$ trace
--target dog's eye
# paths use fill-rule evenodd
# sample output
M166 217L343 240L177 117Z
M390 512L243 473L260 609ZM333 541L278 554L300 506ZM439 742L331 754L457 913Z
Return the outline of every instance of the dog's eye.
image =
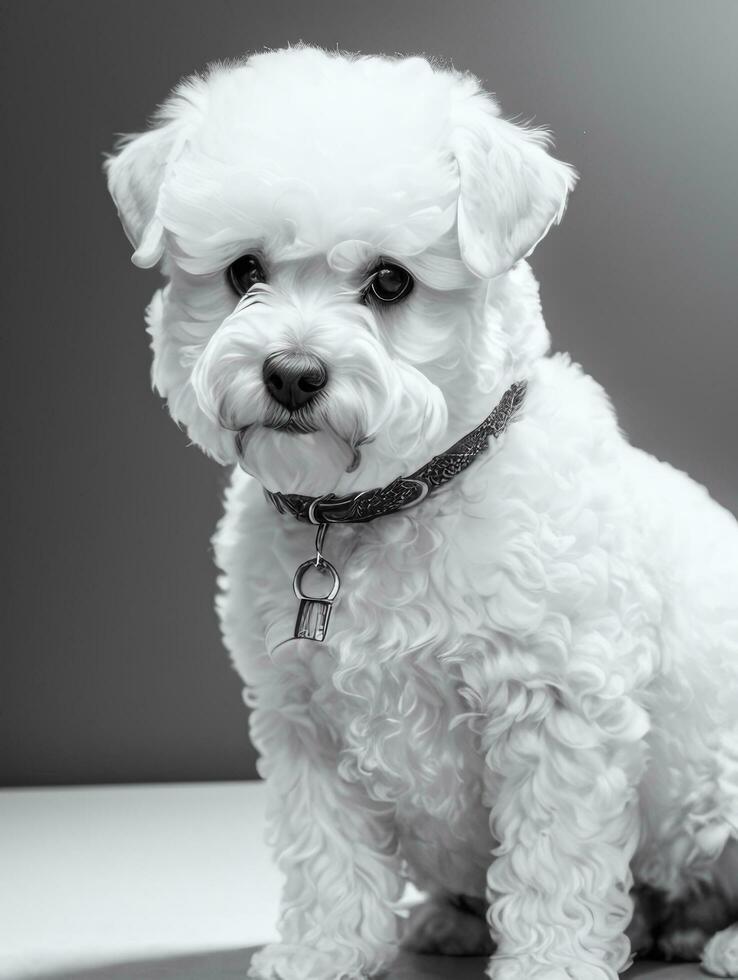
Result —
M383 303L394 303L408 295L412 289L414 283L411 275L403 268L391 262L382 261L373 274L366 292Z
M257 257L252 254L246 254L235 260L227 269L227 280L239 297L245 295L254 284L261 282L266 282L266 277L263 269Z

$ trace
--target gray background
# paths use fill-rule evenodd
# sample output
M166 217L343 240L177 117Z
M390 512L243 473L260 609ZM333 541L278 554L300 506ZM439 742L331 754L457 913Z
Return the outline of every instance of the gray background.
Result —
M0 676L0 781L5 785L240 778L254 773L238 681L221 649L211 601L215 585L208 538L219 513L224 474L188 445L148 386L149 356L142 314L159 277L135 270L100 173L101 152L111 148L114 133L137 130L179 77L213 60L302 39L330 47L441 55L483 77L506 111L553 127L559 155L583 174L564 221L533 258L555 347L570 352L609 389L631 440L704 481L723 504L738 511L738 455L736 448L738 341L737 91L738 1L698 0L510 0L456 3L421 0L253 2L249 0L16 2L2 6L3 169L2 288L4 614Z

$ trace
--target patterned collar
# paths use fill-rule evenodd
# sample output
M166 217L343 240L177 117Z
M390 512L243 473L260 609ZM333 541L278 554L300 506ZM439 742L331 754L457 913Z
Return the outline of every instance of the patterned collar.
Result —
M317 497L298 494L286 494L265 490L265 495L280 513L289 513L298 520L316 525L340 523L364 523L406 508L424 499L428 494L448 482L471 464L478 454L487 448L489 437L498 438L506 429L523 402L527 385L526 380L512 383L492 411L480 424L445 451L408 476L398 477L386 486L339 496L331 493Z
M477 427L422 467L406 477L399 477L384 487L338 496L331 494L315 497L298 494L285 494L265 490L265 494L279 512L292 514L298 520L318 526L315 556L302 563L296 570L293 581L293 589L300 602L292 639L305 639L321 642L325 639L333 605L340 588L340 577L335 567L324 557L323 550L327 530L330 524L363 523L405 509L419 502L468 467L481 452L487 448L489 437L497 438L504 432L522 404L528 383L524 380L512 384L492 411ZM328 578L327 591L318 596L307 594L303 588L303 579L311 569Z

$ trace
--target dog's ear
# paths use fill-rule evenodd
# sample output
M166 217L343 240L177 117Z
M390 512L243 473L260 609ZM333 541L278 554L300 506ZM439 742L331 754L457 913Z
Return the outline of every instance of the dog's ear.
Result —
M576 183L577 175L573 168L551 157L546 150L551 140L545 130L522 127L500 118L493 100L480 94L472 97L452 135L452 151L458 164L460 184L457 215L459 243L462 259L473 273L484 279L491 279L509 270L515 263L529 255L550 229L563 215L569 193Z
M116 205L120 219L128 239L135 248L131 261L140 268L151 268L161 259L163 252L163 228L156 215L158 195L167 162L174 148L177 132L173 123L159 126L145 133L126 136L119 141L116 154L107 158L104 165L110 193Z
M167 166L178 157L197 120L202 117L204 109L205 79L193 76L183 80L156 114L153 127L145 133L122 136L116 146L116 152L106 158L104 165L109 191L115 203L127 237L135 249L132 259L133 263L141 268L151 268L161 259L164 248L164 231L156 213L159 191L165 176Z

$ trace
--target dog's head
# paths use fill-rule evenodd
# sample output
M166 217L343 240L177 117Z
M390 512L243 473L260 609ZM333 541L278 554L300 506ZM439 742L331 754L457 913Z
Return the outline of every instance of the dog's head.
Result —
M491 397L546 349L547 340L524 259L561 215L576 175L546 153L547 134L508 123L474 77L435 67L423 59L343 56L301 46L254 56L236 65L219 65L180 84L145 134L125 138L106 164L109 187L140 268L161 264L169 284L155 295L147 313L154 355L153 382L193 441L222 463L239 462L269 489L315 493L371 487L418 465L482 418L492 407Z

